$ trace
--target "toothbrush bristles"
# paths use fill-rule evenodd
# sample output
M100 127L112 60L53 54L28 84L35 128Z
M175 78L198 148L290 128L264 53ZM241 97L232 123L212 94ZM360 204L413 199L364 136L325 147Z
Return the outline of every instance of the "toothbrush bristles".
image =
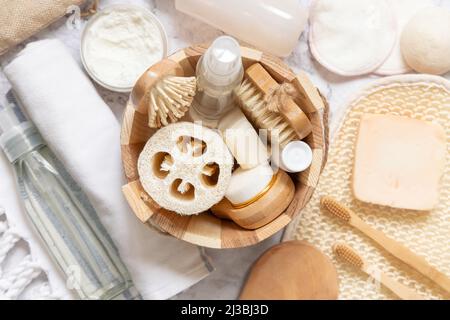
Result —
M347 262L360 269L364 266L364 261L359 254L350 247L344 244L338 244L334 245L333 250L337 256L338 256Z
M350 212L348 208L341 204L335 199L331 197L327 196L321 198L321 203L322 207L326 208L329 212L341 219L347 222L349 222L351 218L351 216Z

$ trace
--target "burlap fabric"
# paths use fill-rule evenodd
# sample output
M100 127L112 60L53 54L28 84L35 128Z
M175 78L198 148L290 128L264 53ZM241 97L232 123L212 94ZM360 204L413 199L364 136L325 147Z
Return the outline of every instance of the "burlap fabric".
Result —
M72 5L82 5L87 0L0 0L0 56L14 46L40 31L66 14L68 7Z

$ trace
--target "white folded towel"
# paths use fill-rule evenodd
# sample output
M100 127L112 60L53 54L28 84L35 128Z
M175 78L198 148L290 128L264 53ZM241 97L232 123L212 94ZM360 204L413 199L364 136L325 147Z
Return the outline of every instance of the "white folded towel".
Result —
M121 256L130 272L136 287L145 299L166 299L194 284L209 274L210 266L204 261L199 248L159 233L142 224L131 211L121 192L121 187L125 184L120 155L120 125L109 108L97 93L93 85L60 41L56 40L43 40L28 45L4 70L23 106L49 146L63 163L68 171L87 195L119 250Z

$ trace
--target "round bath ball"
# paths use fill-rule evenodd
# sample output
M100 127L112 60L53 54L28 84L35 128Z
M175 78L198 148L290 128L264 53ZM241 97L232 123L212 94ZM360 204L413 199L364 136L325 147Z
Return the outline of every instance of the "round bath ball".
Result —
M450 71L450 11L440 7L429 7L418 13L409 21L404 30L401 37L401 46L403 57L409 66L418 72L440 75Z
M434 5L434 0L390 0L389 4L394 15L397 21L397 33L395 46L389 56L379 68L374 72L379 75L393 75L411 72L412 70L407 64L402 55L400 44L400 39L403 29L413 16L425 8Z

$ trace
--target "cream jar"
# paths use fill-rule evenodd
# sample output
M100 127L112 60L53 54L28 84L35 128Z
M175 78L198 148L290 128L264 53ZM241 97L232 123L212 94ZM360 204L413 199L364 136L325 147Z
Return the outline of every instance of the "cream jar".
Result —
M105 8L93 16L86 25L82 35L81 44L81 60L87 72L95 82L110 90L118 92L130 92L140 75L149 67L162 59L167 55L168 45L167 36L160 21L148 10L142 7L133 5L113 5Z

